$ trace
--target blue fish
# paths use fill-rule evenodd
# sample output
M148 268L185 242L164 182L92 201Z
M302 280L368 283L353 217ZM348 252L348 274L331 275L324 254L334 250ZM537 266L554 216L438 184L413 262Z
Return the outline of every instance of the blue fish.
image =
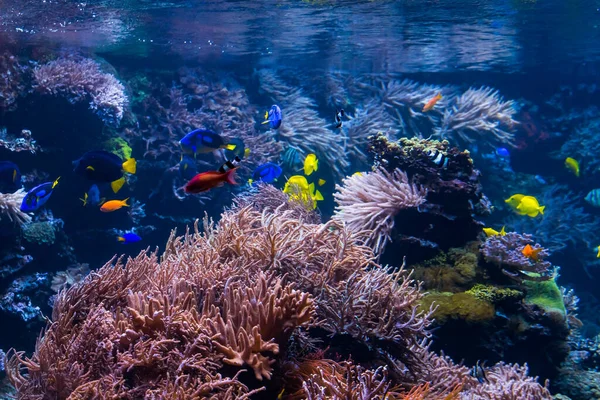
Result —
M282 173L282 168L276 164L268 162L257 167L254 172L252 178L249 182L251 185L255 182L261 181L267 183L271 183L275 181Z
M501 157L508 157L510 156L510 152L505 148L501 147L496 149L496 154Z
M270 110L266 113L265 114L265 121L262 122L262 124L266 124L269 123L270 127L273 129L277 129L281 126L282 120L282 113L280 107L276 105L273 105Z
M234 150L237 145L228 143L219 135L207 129L197 129L185 135L180 141L181 148L184 154L194 155L198 153L209 153L221 148L229 150Z
M124 243L133 243L141 241L143 239L138 235L134 233L130 232L122 235L117 238L118 241Z
M21 187L21 174L19 169L17 165L12 162L8 161L0 161L0 193L14 192Z
M60 178L59 176L54 182L50 182L44 183L35 187L29 191L23 199L20 209L24 212L32 212L37 210L47 202L50 197Z
M194 177L197 173L197 168L196 161L189 156L185 155L183 155L179 164L179 172L182 178L186 180L189 180Z

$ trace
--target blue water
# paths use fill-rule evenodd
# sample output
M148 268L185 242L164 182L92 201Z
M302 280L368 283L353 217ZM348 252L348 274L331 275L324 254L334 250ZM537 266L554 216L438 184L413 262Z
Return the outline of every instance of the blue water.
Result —
M51 311L52 298L67 275L77 281L118 254L133 256L146 249L163 248L173 228L180 233L205 214L215 219L231 205L232 199L258 190L247 182L257 167L270 161L281 166L284 174L272 184L281 191L290 176L301 174L305 155L316 152L320 168L310 179L324 196L316 204L323 223L336 213L334 195L345 176L370 170L376 154L369 154L367 137L381 131L392 140L408 137L446 139L460 150L468 150L478 174L473 175L490 201L491 213L461 215L461 199L448 200L448 224L423 220L421 209L396 224L395 234L421 239L419 251L397 240L387 247L380 260L397 267L403 254L417 271L440 254L456 247L473 250L472 240L484 241L483 226L532 234L535 240L551 251L550 262L560 268L559 284L580 296L579 317L584 325L570 337L553 332L537 342L541 347L573 346L575 334L591 339L600 334L597 247L600 243L600 205L585 200L587 193L600 186L600 146L595 142L600 124L600 1L565 2L556 0L444 1L134 1L4 0L0 5L0 160L18 164L24 190L62 177L49 202L33 214L33 225L0 219L0 321L13 328L0 332L0 351L13 347L30 352ZM488 329L447 324L434 337L434 348L471 364L480 359L531 364L534 375L556 380L561 362L553 360L549 369L539 354L524 355L519 344L502 350ZM119 93L127 99L120 116L90 99L47 90L34 73L61 59L89 65L123 85ZM179 140L198 127L212 130L228 139L243 138L249 152L241 162L235 187L229 184L198 195L186 194L184 185L199 172L215 171L235 154L218 150L183 158ZM495 128L505 130L513 142L494 139L490 133L465 138L451 129L440 134L443 119L458 112L458 98L470 89L490 88L510 112L514 125L491 118ZM107 182L99 183L73 172L72 162L90 150L116 150L108 141L117 138L127 143L138 168L116 195ZM505 199L521 191L534 196L548 208L539 218L522 217L506 206ZM283 109L283 126L279 131L261 123L273 103ZM127 199L132 207L109 213L100 212L98 202ZM8 146L29 129L35 142L23 151ZM80 199L97 183L101 197L84 206ZM430 274L416 272L427 290L440 291ZM564 165L565 157L577 158L581 172L578 177ZM444 95L428 114L420 110L438 92ZM536 336L514 334L524 348L538 340ZM510 318L512 311L498 307L494 323ZM344 128L334 128L335 114L345 108ZM142 239L122 244L116 238L130 233ZM594 359L585 371L598 368ZM435 162L445 170L442 157Z

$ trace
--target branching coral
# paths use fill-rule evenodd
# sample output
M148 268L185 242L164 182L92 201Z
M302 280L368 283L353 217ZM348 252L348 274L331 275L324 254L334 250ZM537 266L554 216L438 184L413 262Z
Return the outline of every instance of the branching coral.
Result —
M278 77L270 72L260 70L261 89L267 92L275 101L279 102L282 109L283 119L281 127L277 131L269 130L269 135L282 144L286 150L291 148L297 151L302 159L310 153L315 153L321 161L327 164L336 178L342 178L350 165L344 146L345 139L342 134L334 132L331 128L331 123L320 117L317 111L318 107L314 101L305 95L301 89L295 89L287 85Z
M440 126L434 130L434 135L440 138L448 140L459 145L467 145L476 144L480 146L487 146L493 148L499 144L505 144L512 145L514 140L511 130L517 123L513 118L516 111L514 101L506 101L499 95L498 91L488 87L482 87L478 89L471 88L453 101L451 109L446 109Z
M38 92L55 96L64 96L70 103L89 102L89 106L107 125L118 125L121 120L128 105L128 99L123 85L111 74L103 72L99 64L91 59L74 59L61 58L36 67L33 69L34 87Z
M548 389L548 382L543 386L538 383L536 378L527 376L528 369L526 364L523 366L507 364L501 362L486 370L486 375L488 382L485 381L481 384L472 386L470 389L462 393L460 398L464 400L520 400L525 399L548 400L553 399Z
M23 189L19 189L14 193L0 193L0 220L6 218L12 222L17 223L21 225L27 223L31 221L31 216L21 211L20 207L24 197L25 197L26 193Z
M290 217L305 221L308 223L317 224L321 222L321 217L316 211L312 209L312 204L302 202L303 198L300 196L293 198L271 185L259 182L254 190L250 190L234 198L234 206L239 209L249 206L258 212L262 212L266 210L281 212L289 210Z
M425 202L426 190L410 182L406 174L400 170L396 170L390 173L382 169L372 172L351 176L344 179L342 185L336 185L337 192L333 195L338 205L332 219L342 222L347 225L349 229L364 236L365 243L373 247L376 254L381 253L390 238L390 234L394 226L394 219L397 214L404 209L417 207Z
M497 235L488 237L482 246L481 251L486 261L498 266L504 274L517 281L530 280L547 280L552 278L554 271L551 263L544 260L550 253L540 245L534 242L531 235L525 234L519 234L515 232L510 232L505 235ZM523 254L523 250L527 245L531 246L536 255L535 257L527 257Z

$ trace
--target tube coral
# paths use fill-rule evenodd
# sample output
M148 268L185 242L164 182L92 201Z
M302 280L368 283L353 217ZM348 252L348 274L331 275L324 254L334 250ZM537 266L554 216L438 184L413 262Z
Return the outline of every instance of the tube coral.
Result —
M453 101L451 109L445 111L440 126L434 130L434 136L448 140L454 144L466 145L476 143L480 146L494 147L498 144L505 144L512 145L514 140L511 130L517 123L513 118L516 111L514 101L506 101L499 95L498 91L488 87L482 87L478 89L471 88Z
M390 238L390 234L394 226L394 218L403 209L418 207L425 202L426 190L411 183L403 171L396 169L390 173L382 169L372 172L351 176L344 179L342 185L336 185L337 191L334 195L337 205L333 219L342 222L347 225L350 230L362 234L366 244L373 247L376 254L380 254Z
M64 96L69 102L73 104L85 101L89 102L89 108L95 112L106 124L115 126L119 124L129 103L123 84L112 74L102 72L100 64L90 59L83 58L78 60L73 59L60 58L45 64L39 65L33 69L34 87L38 92L55 96Z
M21 211L20 207L24 197L25 197L26 193L22 188L13 193L0 193L0 220L2 220L2 217L8 218L12 222L17 223L21 225L27 223L31 221L31 216Z

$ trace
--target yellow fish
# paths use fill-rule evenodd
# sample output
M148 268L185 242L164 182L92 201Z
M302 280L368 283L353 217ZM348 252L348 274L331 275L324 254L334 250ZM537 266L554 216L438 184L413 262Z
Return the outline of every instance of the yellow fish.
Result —
M306 156L306 157L304 161L304 173L306 176L310 176L313 172L318 170L318 160L315 154L311 153Z
M600 246L597 246L597 253L596 257L599 258L600 258Z
M580 169L579 162L571 157L567 157L565 160L565 167L573 173L576 177L580 177Z
M504 236L506 235L505 226L503 226L500 232L497 231L492 228L483 228L483 232L485 233L487 237L501 235L499 236Z
M515 209L520 205L521 201L525 196L524 194L515 194L504 201L512 208Z
M323 186L326 182L327 181L323 179L319 179L318 181L318 185L321 186Z
M84 208L87 204L88 194L86 193L88 192L84 193L84 198L82 199L83 198L78 199L81 200L83 203Z
M361 176L364 174L361 172L356 172L351 176Z
M305 177L300 175L296 175L289 178L284 187L283 192L289 195L291 198L299 200L305 203L312 202L312 209L316 209L317 201L321 201L324 199L322 195L315 187L314 183L309 184Z
M517 212L521 215L526 215L530 217L535 217L539 214L544 214L545 206L541 206L536 198L532 196L524 196L521 200L520 204L516 208Z
M245 148L244 153L244 157L246 157L250 155L251 151L249 148Z

